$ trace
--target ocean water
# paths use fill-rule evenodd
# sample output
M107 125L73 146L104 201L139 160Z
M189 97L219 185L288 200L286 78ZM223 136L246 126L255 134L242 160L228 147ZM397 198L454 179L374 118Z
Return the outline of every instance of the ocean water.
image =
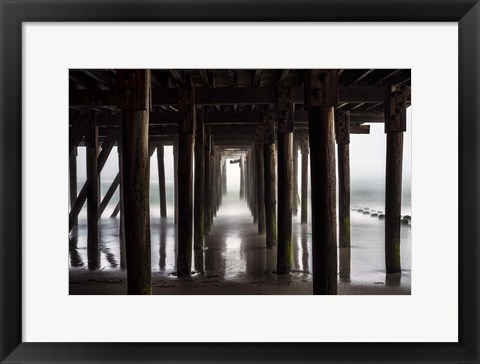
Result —
M351 250L338 249L339 283L344 285L350 292L355 292L358 286L373 287L375 294L386 294L375 291L376 287L382 288L391 286L403 288L403 294L410 292L411 261L412 248L411 225L401 225L401 252L402 274L392 282L392 278L385 274L384 251L384 220L374 217L369 214L353 210L353 206L384 212L384 190L381 183L361 183L352 180L351 206ZM275 271L275 258L266 250L258 248L262 245L244 199L240 200L237 186L232 182L227 194L223 196L223 203L214 221L213 234L206 239L207 250L202 255L202 267L198 269L195 259L191 266L193 271L202 270L225 281L246 280L260 280L259 274L263 276L265 271ZM158 182L152 181L150 190L151 232L152 253L151 257L152 271L169 280L175 271L175 257L174 190L173 181L166 182L167 208L168 219L160 219ZM120 248L119 239L119 218L109 218L118 201L118 191L111 201L100 222L100 270L107 272L121 272L124 267L124 255ZM292 246L293 270L304 277L299 282L310 282L312 262L311 251L311 226L300 224L300 212L293 219L293 233ZM71 272L88 271L87 245L86 212L85 207L79 217L79 225L75 238L70 240L70 261L69 266ZM410 191L404 191L402 213L411 215ZM112 181L102 181L102 197L107 190ZM309 203L308 216L311 222L311 211Z

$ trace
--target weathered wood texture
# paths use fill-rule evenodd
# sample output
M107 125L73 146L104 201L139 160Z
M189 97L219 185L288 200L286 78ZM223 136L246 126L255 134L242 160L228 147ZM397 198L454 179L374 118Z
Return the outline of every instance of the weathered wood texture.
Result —
M333 123L333 113L331 107L312 107L309 111L310 123L309 127L310 135L311 183L312 223L312 250L314 294L337 294L337 263L336 224L335 157Z
M385 204L385 253L386 269L387 273L401 272L400 249L400 228L401 206L402 178L403 135L403 132L387 132L386 177Z
M97 160L97 168L98 174L100 174L117 139L117 131L111 129L107 137L102 144L102 148ZM87 199L88 180L83 186L69 214L69 230L73 229L74 222L81 210L84 204Z
M336 70L308 70L307 83L308 96L305 103L308 105L309 119L310 162L311 176L312 236L313 288L314 294L327 295L337 294L337 259L336 226L336 193L335 146L333 108L336 104L338 99L338 75Z
M222 193L223 195L227 194L227 172L226 159L222 159Z
M277 167L278 179L278 189L277 244L277 274L290 274L292 262L292 219L293 197L293 114L294 108L292 90L288 88L279 87L277 93L277 106L278 118L277 133L278 163Z
M240 199L244 199L245 197L245 156L242 155L240 158L239 166L240 170L240 184L239 195Z
M77 149L76 146L71 154L70 152L69 161L69 186L70 202L70 206L72 209L74 205L77 198ZM76 215L73 221L74 226L78 225L78 218Z
M204 167L205 179L204 187L205 191L205 197L204 201L205 207L204 217L205 221L204 225L205 227L205 233L209 233L211 228L213 219L212 204L212 194L211 171L211 136L209 132L209 128L205 127L205 153L204 157L205 169Z
M264 123L263 153L264 155L264 179L265 201L266 236L266 246L271 249L277 245L277 225L276 202L276 174L275 151L275 116L273 112L269 112L265 114Z
M124 205L123 214L125 218L125 239L127 268L128 294L141 295L151 294L152 290L151 281L151 256L150 233L149 194L149 179L150 167L148 132L150 101L150 70L117 70L117 87L119 91L119 107L123 109L122 141L123 155L123 197Z
M197 123L195 143L195 167L194 190L194 249L198 250L202 250L204 247L205 219L205 155L204 132L203 119L197 116Z
M178 151L178 138L174 141L173 147L174 169L174 222L176 226L178 223L178 218L179 214L178 207L179 209L178 202L178 189L179 191L178 182L178 158L179 160Z
M302 142L301 153L302 157L301 172L301 223L307 223L308 217L308 160L309 152L308 139L305 138Z
M164 152L164 146L160 144L157 147L157 163L158 169L159 189L160 211L161 218L167 218L166 195L165 175Z
M119 192L119 201L118 206L120 213L119 235L120 239L120 265L121 269L126 269L126 254L125 231L125 217L124 194L124 170L123 145L123 137L118 139L117 147L119 166L119 185L120 183Z
M86 149L87 188L87 244L88 266L91 270L99 269L100 265L99 233L98 226L99 182L98 159L98 127L92 123L87 127L85 137Z
M192 246L193 238L192 234L193 212L193 153L194 139L192 134L180 134L179 139L178 151L179 155L178 172L178 208L179 214L177 226L177 238L178 242L177 249L177 274L180 276L191 274L192 250Z
M264 147L263 138L263 129L260 125L257 129L255 148L256 164L256 188L257 192L258 224L258 234L264 234L266 229L265 224L265 193L264 170L264 154L263 145Z
M266 233L266 244L267 248L272 248L276 246L277 242L277 225L276 202L276 174L275 151L275 144L264 144L264 171L265 205Z
M277 226L278 232L277 241L277 274L290 274L292 261L292 221L293 187L293 133L279 133L278 136L278 210L278 221Z
M385 253L386 269L387 273L401 272L400 247L400 227L401 205L402 179L403 145L403 132L406 131L406 111L407 101L410 97L410 87L405 85L399 86L391 86L388 93L387 101L385 105L385 131L387 135L386 171L385 212Z
M350 234L350 171L349 150L350 112L338 112L336 115L335 126L337 146L338 164L338 177L339 199L339 205L338 209L339 217L339 245L341 248L350 247L350 243L351 239Z
M248 150L245 156L245 196L247 201L247 205L249 209L251 214L252 214L251 200L251 196L250 175L250 151Z
M350 247L350 243L351 239L350 234L350 184L349 161L349 144L343 143L337 144L338 166L338 174L339 182L338 180L339 196L339 206L338 210L339 214L339 247Z
M292 210L294 215L298 215L298 204L299 200L298 189L298 145L294 141L293 146L293 201Z
M258 208L257 187L256 185L257 181L257 171L256 167L257 159L256 155L257 151L254 145L252 147L251 172L251 179L250 183L252 187L252 201L253 219L254 223L258 223Z
M195 96L189 82L188 86L181 90L182 96L179 100L179 111L184 115L179 136L178 149L177 179L178 191L178 209L179 213L177 227L177 272L178 276L190 275L191 271L193 242L193 160L194 134L196 118L195 111Z

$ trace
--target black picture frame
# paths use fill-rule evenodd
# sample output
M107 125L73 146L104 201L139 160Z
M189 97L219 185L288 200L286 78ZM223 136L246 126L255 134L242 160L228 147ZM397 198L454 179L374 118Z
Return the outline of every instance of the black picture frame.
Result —
M1 277L0 288L1 311L0 324L0 360L6 363L70 363L116 362L129 363L153 362L209 363L218 362L241 363L294 362L363 363L378 362L405 363L409 362L480 363L479 340L479 241L478 237L479 179L479 132L480 4L473 0L381 0L339 0L335 1L307 0L294 1L202 0L197 1L151 0L136 1L48 0L0 0L1 29L0 100L0 240ZM312 21L458 22L459 46L459 196L459 343L30 343L22 342L22 24L26 22L87 22L212 21Z

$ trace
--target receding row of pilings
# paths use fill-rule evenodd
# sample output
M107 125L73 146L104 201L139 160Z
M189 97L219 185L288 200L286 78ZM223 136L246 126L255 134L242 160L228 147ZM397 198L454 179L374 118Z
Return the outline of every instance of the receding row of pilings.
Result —
M307 222L307 170L309 153L311 182L313 286L314 294L337 294L337 246L335 137L337 142L339 170L339 247L350 247L349 114L338 107L334 117L334 111L338 101L338 70L309 70L306 79L305 107L308 111L308 138L303 139L294 149L293 136L293 121L294 109L292 89L279 86L277 92L277 102L273 109L264 113L264 122L257 126L253 144L239 160L241 177L240 196L247 200L259 233L266 233L266 248L277 247L277 274L285 274L291 272L292 250L292 214L297 210L298 196L296 167L298 149L302 151L301 222ZM149 187L149 160L156 147L158 160L161 216L166 218L165 177L163 158L163 146L150 143L148 130L151 93L150 70L117 70L118 107L123 111L122 128L112 129L104 140L99 154L98 129L93 112L90 122L77 124L70 135L71 202L72 206L69 217L70 231L77 222L78 213L87 200L88 249L89 269L99 268L98 220L117 186L120 185L120 201L113 215L120 211L120 240L125 246L129 294L151 294ZM184 117L179 124L178 139L174 144L175 192L175 221L177 225L177 249L176 266L178 276L191 274L192 249L204 249L204 236L211 230L214 217L221 203L222 196L226 189L226 167L219 148L215 148L210 128L196 113L194 89L189 79L185 86L179 89L178 112ZM407 90L393 86L386 97L385 108L385 130L387 135L386 202L385 245L386 257L386 269L388 273L400 271L400 226L402 150ZM116 142L119 153L119 173L101 204L99 200L99 176L109 154ZM84 135L87 152L87 182L77 197L74 179L75 149ZM194 159L196 167L193 176Z

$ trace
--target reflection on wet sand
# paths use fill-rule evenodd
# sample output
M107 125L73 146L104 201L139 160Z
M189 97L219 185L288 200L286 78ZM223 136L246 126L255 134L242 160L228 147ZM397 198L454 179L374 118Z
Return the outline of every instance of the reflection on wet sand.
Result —
M245 202L238 199L238 193L233 191L225 196L210 233L205 236L205 250L194 250L192 276L179 278L175 276L175 227L173 218L160 219L152 214L151 218L153 289L153 294L312 294L311 257L311 230L309 224L301 224L299 218L294 218L292 246L293 271L288 275L276 275L276 249L265 249L265 235L259 235ZM402 263L404 271L400 274L384 274L383 234L384 222L361 214L352 214L352 248L339 248L339 294L410 294L410 226L402 226ZM121 263L123 254L119 237L119 219L106 218L101 220L101 238L98 268L92 271L88 262L86 243L86 222L80 218L78 230L71 235L69 248L70 258L70 294L125 294L125 270ZM112 278L117 278L112 284Z

